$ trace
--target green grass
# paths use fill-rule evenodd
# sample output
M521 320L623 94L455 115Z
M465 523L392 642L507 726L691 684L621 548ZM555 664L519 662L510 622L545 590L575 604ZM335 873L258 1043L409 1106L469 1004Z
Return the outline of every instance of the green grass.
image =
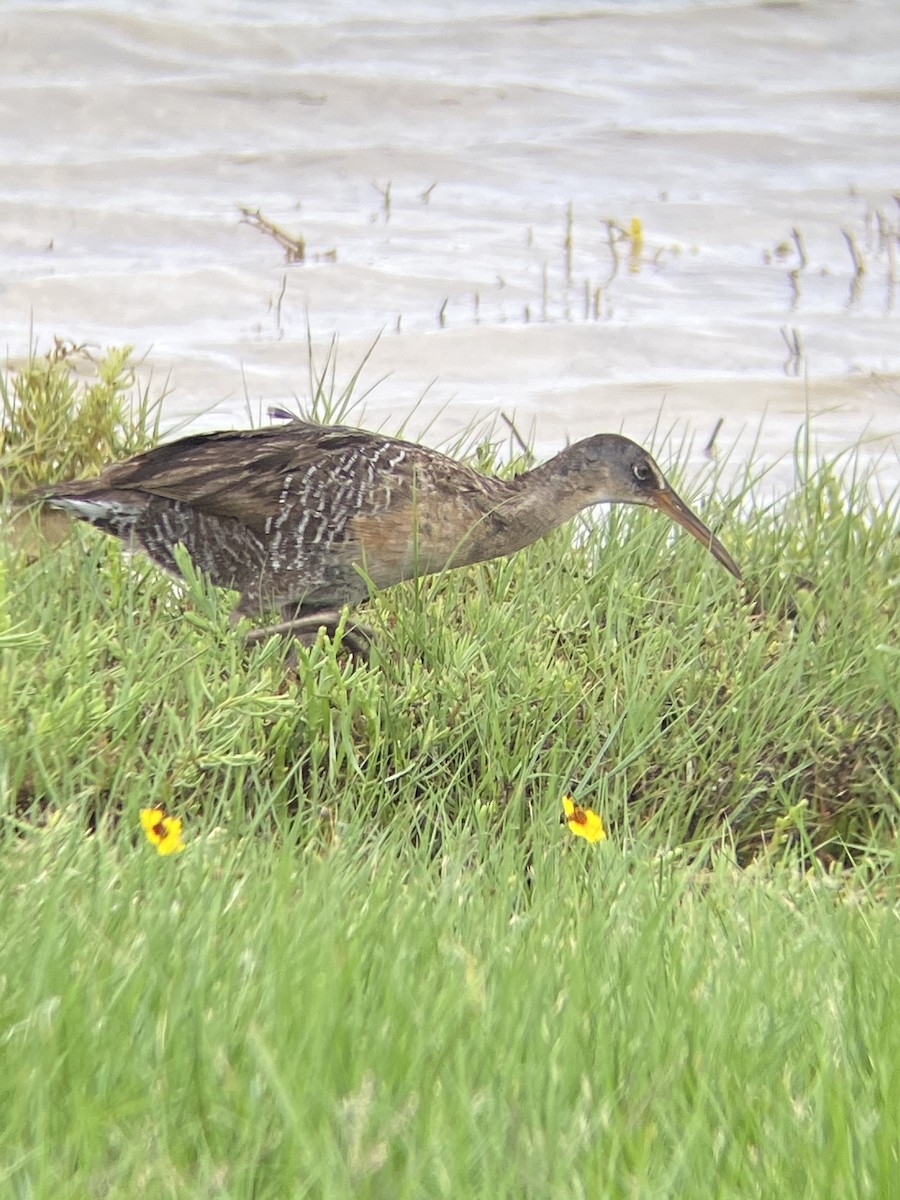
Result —
M277 842L211 830L196 837L182 855L163 860L128 836L86 838L69 823L6 847L3 869L4 987L0 999L4 1035L2 1189L8 1196L310 1197L890 1197L898 1175L895 1115L900 1109L900 948L896 910L873 895L790 874L737 875L720 856L709 873L648 860L632 848L569 842L549 812L527 839L455 827L436 856L414 843L405 817L380 830L350 818L329 846L303 826Z
M813 472L799 447L804 482L775 507L754 501L750 481L706 512L747 574L744 591L696 545L653 514L622 510L554 536L507 560L390 590L366 607L378 635L370 664L356 663L324 641L290 667L278 641L246 649L228 624L229 599L192 577L180 592L143 560L126 561L115 543L86 529L30 564L8 544L0 561L0 1138L0 1195L17 1197L591 1197L890 1197L900 1172L894 1114L900 1111L898 874L900 638L896 615L898 495L870 502L868 482L828 464ZM54 389L71 382L64 356L28 387L7 377L0 386L18 429L49 427ZM23 434L0 453L8 490L64 473L59 452ZM143 838L137 814L153 804L185 819L185 852L162 859ZM565 791L602 813L611 836L595 847L573 839L559 817ZM109 436L140 445L143 393L135 417L107 407ZM129 397L112 367L106 385L117 406ZM70 440L90 471L92 449Z
M157 439L160 398L152 400L148 389L137 386L130 347L109 350L97 361L83 347L57 339L52 351L40 358L33 350L18 371L0 372L0 500L42 483L97 474L106 463L145 450ZM87 368L88 378L78 375Z

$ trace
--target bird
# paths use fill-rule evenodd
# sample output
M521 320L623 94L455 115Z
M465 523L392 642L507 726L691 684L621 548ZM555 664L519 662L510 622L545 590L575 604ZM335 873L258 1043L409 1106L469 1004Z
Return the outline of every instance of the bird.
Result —
M321 425L295 418L253 429L191 434L105 467L97 478L59 483L36 489L28 499L82 520L144 552L157 565L179 576L175 547L183 545L193 562L215 585L241 593L232 619L279 611L282 621L250 630L251 643L275 634L292 634L309 645L322 625L334 637L343 607L368 598L370 590L507 555L525 547L591 505L613 502L655 507L688 531L739 581L742 572L719 540L677 495L648 451L621 434L601 433L576 442L542 464L508 479L485 475L458 460L420 444L343 425ZM350 625L344 632L344 644L364 652Z

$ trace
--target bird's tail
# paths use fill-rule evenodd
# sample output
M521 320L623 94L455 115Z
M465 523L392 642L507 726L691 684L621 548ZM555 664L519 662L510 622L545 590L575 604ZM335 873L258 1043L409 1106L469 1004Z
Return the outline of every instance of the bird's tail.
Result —
M47 548L55 547L67 537L71 529L73 518L80 519L116 536L127 537L147 503L147 497L133 492L110 489L95 479L46 486L36 489L14 503L12 511L3 531L15 551L23 553L28 560L35 560Z
M72 522L61 510L32 504L28 505L19 503L3 518L0 534L15 554L22 554L29 563L39 558L44 551L60 544L70 534Z

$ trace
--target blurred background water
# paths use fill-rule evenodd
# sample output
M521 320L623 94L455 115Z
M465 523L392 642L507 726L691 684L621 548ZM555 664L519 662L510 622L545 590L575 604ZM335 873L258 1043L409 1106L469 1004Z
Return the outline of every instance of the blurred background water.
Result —
M129 342L170 392L163 424L209 428L245 423L273 404L292 406L308 396L308 336L318 363L339 337L338 383L346 381L376 340L359 384L369 395L357 422L394 430L400 421L435 445L502 409L548 453L570 438L619 427L642 441L659 429L694 439L697 456L721 417L720 447L774 461L787 453L808 410L818 451L831 453L860 440L888 486L900 479L900 346L896 279L900 224L900 7L895 0L800 0L794 3L568 3L560 9L534 0L295 3L261 0L39 4L6 0L0 19L0 335L11 362L59 337L96 347ZM276 239L241 220L241 205L304 241L305 261L289 263Z

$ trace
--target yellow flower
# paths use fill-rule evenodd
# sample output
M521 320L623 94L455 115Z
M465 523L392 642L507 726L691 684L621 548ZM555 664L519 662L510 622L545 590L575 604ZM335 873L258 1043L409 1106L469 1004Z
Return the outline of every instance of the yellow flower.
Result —
M161 808L140 809L141 824L150 843L155 846L159 854L166 855L184 850L184 843L182 837L182 819L168 816Z
M566 822L572 833L592 843L605 839L607 835L601 817L589 808L584 808L576 803L571 796L567 795L562 799Z

